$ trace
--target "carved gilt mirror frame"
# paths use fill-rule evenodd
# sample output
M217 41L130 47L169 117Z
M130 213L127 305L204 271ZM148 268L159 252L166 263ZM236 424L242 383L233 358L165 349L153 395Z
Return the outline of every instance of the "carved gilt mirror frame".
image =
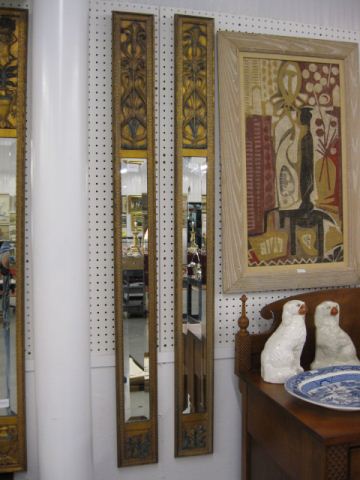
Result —
M0 296L1 300L0 315L0 473L20 471L26 469L25 406L24 335L24 235L25 213L25 150L27 35L28 12L24 10L2 8L0 12Z
M176 331L175 344L175 455L179 457L211 453L213 446L213 331L214 309L214 23L213 19L175 15L176 117L175 144L176 152L175 213L176 229L175 252L175 327Z
M156 252L155 185L154 132L154 32L154 20L153 15L113 12L113 158L114 195L115 315L116 346L117 421L118 429L118 466L124 466L157 462L157 385L156 362Z

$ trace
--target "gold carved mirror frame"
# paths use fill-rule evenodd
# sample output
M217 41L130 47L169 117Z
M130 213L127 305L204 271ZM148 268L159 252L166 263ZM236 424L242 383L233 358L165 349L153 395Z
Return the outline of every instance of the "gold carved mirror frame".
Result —
M175 326L176 330L175 353L175 455L179 457L212 453L213 446L213 340L214 306L214 23L213 19L175 15L176 113L176 156L175 219L176 223L175 256Z
M19 471L26 469L25 402L24 337L24 235L25 213L25 150L27 36L28 13L26 10L1 8L0 13L0 303L0 458L0 474Z
M114 195L115 315L116 344L117 423L118 427L118 466L138 465L157 462L157 384L156 361L156 245L154 127L154 20L153 15L113 12L113 158Z

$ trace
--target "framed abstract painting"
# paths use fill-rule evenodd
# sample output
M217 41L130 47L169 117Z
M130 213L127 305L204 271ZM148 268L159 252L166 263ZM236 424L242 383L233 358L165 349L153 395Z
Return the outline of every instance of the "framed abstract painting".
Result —
M219 63L223 222L223 287L225 292L252 291L352 284L360 281L357 268L360 250L355 241L359 223L359 201L356 194L359 177L358 153L359 107L358 44L252 34L219 32Z

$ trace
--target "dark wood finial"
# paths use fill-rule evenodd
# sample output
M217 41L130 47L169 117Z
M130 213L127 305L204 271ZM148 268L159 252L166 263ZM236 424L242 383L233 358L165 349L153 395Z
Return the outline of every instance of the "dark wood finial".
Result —
M249 325L249 319L247 318L246 311L246 306L247 296L242 294L241 298L242 306L241 315L238 321L238 324L240 328L240 333L239 331L240 336L245 336L249 335L249 333L247 329Z
M241 315L238 321L238 324L240 329L237 333L235 337L235 372L238 376L242 372L249 370L251 365L251 341L250 336L248 331L249 321L246 314L246 306L247 296L242 294L241 298L242 306L241 311Z

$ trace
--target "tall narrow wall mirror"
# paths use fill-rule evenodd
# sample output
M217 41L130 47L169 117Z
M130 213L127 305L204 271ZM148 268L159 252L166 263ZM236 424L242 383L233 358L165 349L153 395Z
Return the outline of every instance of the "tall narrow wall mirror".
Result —
M25 174L25 120L27 39L27 26L28 16L26 10L12 9L0 9L0 473L21 471L26 468L25 435L24 366L24 230L25 208L24 190Z
M118 466L136 465L157 462L157 387L156 364L156 253L155 184L154 137L154 67L153 38L154 20L152 15L113 12L113 156L114 198L115 312L116 346L117 420L118 428Z
M175 273L176 299L176 351L175 378L176 414L175 456L184 456L211 453L213 444L213 334L214 308L214 23L213 19L178 15L175 17L176 111L176 187L175 198L176 232L176 269Z

